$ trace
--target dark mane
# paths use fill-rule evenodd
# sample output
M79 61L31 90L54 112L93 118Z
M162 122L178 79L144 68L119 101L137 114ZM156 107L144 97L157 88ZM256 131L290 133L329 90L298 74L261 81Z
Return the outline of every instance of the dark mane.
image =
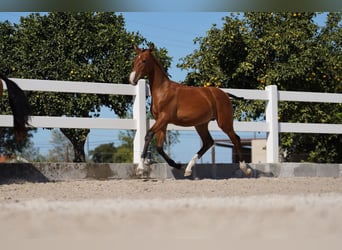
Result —
M169 76L165 69L161 63L160 60L157 59L155 55L151 52L152 53L150 53L153 59L156 63L157 65L166 77L169 79ZM144 51L148 50L146 49L144 50L142 51Z

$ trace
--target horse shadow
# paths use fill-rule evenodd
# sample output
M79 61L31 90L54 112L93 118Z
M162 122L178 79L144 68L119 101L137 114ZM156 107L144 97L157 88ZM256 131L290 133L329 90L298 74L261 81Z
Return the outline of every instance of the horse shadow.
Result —
M188 177L184 177L185 165L180 169L171 168L171 173L175 179L191 179L195 180L200 179L220 179L241 178L253 178L270 177L274 177L274 174L271 172L267 172L252 168L247 163L247 165L252 171L251 176L247 176L239 167L239 163L234 163L230 164L196 164L193 168L192 175Z
M27 182L38 183L50 182L50 180L36 168L33 164L27 163L22 163L18 164L14 163L0 163L0 185L7 184L23 183Z

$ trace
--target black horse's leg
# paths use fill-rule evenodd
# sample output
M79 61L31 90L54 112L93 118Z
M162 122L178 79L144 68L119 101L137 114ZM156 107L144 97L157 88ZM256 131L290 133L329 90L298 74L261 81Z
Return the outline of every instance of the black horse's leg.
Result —
M144 171L144 166L147 154L148 148L152 139L155 134L160 132L161 131L166 130L167 124L167 122L165 118L165 114L159 114L159 116L154 125L150 128L146 134L145 138L145 142L140 162L137 168L136 173L138 175L142 175Z
M248 168L242 156L242 147L241 143L240 138L234 131L233 129L228 129L230 130L223 130L229 137L233 143L237 153L237 157L239 161L239 168L243 171L245 175L250 176L252 175L251 169Z
M211 148L211 147L214 143L214 141L210 134L208 130L208 124L203 124L205 125L196 126L196 130L201 138L202 142L202 146L198 153L197 153L199 158L200 158L205 154L207 150Z
M162 156L169 165L177 169L179 169L181 168L181 164L178 164L173 160L164 152L163 145L166 134L166 126L165 128L157 133L157 149L158 153Z
M142 154L141 153L141 158L144 159L146 158L149 145L150 145L151 140L152 140L155 133L151 130L149 130L146 134L145 138L145 142Z
M145 142L142 154L141 155L141 159L136 170L136 174L140 176L143 175L144 170L144 166L147 154L147 151L151 141L152 140L155 133L150 129L146 134L145 138Z

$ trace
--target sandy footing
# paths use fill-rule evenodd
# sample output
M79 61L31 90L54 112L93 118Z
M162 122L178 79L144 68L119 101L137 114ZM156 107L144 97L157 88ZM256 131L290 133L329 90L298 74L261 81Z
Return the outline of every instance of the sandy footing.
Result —
M215 247L222 249L325 249L340 249L342 244L342 178L262 178L258 179L200 180L117 180L103 181L93 180L49 183L26 183L0 185L0 237L2 249L129 249L138 247L144 249L209 249Z

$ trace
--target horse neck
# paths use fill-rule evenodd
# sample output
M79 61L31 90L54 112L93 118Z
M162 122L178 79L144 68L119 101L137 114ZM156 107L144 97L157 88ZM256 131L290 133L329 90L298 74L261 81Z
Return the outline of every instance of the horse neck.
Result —
M170 80L167 74L159 63L158 63L155 58L155 67L153 67L153 69L150 74L149 77L151 92L153 92L159 89L167 84Z

